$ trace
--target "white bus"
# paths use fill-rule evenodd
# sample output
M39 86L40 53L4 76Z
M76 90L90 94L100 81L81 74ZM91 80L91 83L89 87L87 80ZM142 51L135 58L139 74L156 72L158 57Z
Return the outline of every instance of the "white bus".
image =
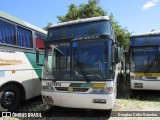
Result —
M131 36L130 41L130 48L129 53L130 55L129 59L130 67L130 86L131 90L135 92L135 90L160 90L160 32L156 31L158 32L152 32L140 34L136 34Z
M41 94L41 82L39 78L41 77L42 67L36 65L36 61L35 63L36 58L35 49L38 48L44 50L44 41L46 37L47 32L30 24L26 22L9 15L5 13L0 11L0 111L12 111L16 109L22 100L24 100L37 96ZM41 62L43 62L44 55L41 55Z
M49 28L48 33L47 39L45 42L45 57L43 74L42 81L42 95L43 101L47 109L51 106L58 106L76 108L94 109L98 109L111 110L113 107L116 95L116 85L118 73L118 51L117 42L115 36L114 30L108 16L104 16L102 17L97 17L82 19L77 20L68 22L60 23ZM52 53L52 57L48 56ZM37 53L37 60L38 58L38 51Z

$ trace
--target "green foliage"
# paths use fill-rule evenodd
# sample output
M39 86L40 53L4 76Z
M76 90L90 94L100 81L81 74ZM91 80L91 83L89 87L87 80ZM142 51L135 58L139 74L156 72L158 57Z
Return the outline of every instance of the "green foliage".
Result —
M48 28L53 24L49 22L46 27L43 27L44 30L48 31Z
M71 3L73 4L69 5L69 9L66 15L64 16L57 16L57 18L58 18L60 22L64 22L74 20L85 18L95 17L100 16L105 16L106 14L106 12L97 4L99 4L99 0L89 0L88 3L89 4L81 4L78 8L75 4Z
M63 16L57 16L57 17L59 21L60 22L64 22L74 20L85 18L95 17L99 16L103 16L107 15L107 12L103 10L101 6L98 5L100 1L101 0L88 0L88 3L86 4L82 4L78 6L76 6L73 2L70 6L69 4L69 8L67 14ZM113 14L109 14L111 15L109 16L112 22L113 26L115 30L115 33L117 37L118 42L119 40L120 48L121 46L124 50L128 49L129 43L129 38L131 34L127 29L128 28L122 28L114 18Z
M127 27L123 28L121 27L115 19L113 15L114 14L110 14L110 16L109 16L112 22L112 24L114 28L117 39L121 48L124 48L122 49L127 50L129 46L129 39L131 34L128 30Z

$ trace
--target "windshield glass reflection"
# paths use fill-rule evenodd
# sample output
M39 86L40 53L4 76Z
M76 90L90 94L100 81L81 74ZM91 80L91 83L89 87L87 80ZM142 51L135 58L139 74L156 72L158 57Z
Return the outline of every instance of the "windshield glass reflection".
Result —
M141 49L134 49L132 52L132 59L131 63L132 65L131 70L135 72L158 72L158 53L157 48L143 48Z
M95 80L93 81L100 80L105 80L106 77L105 72L106 74L105 67L107 67L105 63L105 40L93 40L91 41L78 41L69 43L65 43L57 44L56 46L57 48L58 49L53 51L57 51L52 53L54 57L52 59L52 69L49 71L52 71L52 79L64 81L75 80L90 81Z

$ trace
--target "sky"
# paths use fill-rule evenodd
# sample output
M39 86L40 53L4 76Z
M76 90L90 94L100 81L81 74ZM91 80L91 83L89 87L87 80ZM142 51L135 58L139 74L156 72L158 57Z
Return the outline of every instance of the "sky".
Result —
M139 33L149 32L153 30L158 31L160 31L160 0L100 0L99 6L101 6L103 10L107 11L108 15L111 13L113 14L115 18L122 27L123 28L127 27L128 31L134 34ZM78 6L83 3L88 3L88 0L0 0L0 10L27 22L28 22L38 27L42 28L44 27L50 22L54 24L58 23L57 15L58 16L62 16L66 14L68 10L68 6L72 3L76 4Z

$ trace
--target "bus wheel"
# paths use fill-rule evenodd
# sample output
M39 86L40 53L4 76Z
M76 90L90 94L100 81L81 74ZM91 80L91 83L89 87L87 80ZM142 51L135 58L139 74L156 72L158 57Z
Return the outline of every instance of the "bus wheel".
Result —
M13 85L7 85L5 86L0 89L0 111L12 111L17 110L15 109L19 106L21 98L20 95L20 91L17 86Z

